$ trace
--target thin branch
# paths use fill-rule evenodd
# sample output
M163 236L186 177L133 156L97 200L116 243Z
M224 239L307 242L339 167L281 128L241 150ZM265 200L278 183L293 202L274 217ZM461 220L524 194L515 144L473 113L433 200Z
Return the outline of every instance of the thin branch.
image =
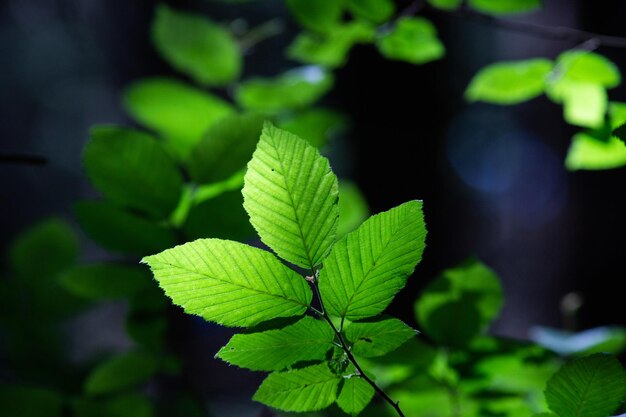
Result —
M8 154L0 153L0 164L7 164L30 165L43 165L47 163L46 158L37 155L23 154Z

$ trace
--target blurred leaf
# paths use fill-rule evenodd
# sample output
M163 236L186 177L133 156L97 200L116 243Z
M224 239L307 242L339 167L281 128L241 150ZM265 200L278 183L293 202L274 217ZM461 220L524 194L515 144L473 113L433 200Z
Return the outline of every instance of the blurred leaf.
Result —
M256 235L256 233L249 221L248 215L243 208L243 197L239 188L233 191L228 191L216 197L201 203L191 208L187 219L182 228L185 234L189 240L209 237L241 241L248 239Z
M149 354L141 352L130 352L115 356L100 364L89 374L84 384L84 390L86 394L94 396L113 393L137 386L146 382L153 377L159 367L156 358Z
M289 117L279 122L278 126L282 129L286 130L306 140L311 144L319 149L323 148L332 136L336 133L344 129L346 122L343 115L335 111L322 108L316 108L305 110Z
M233 113L234 109L229 103L207 92L195 88L175 79L161 78L149 78L135 82L127 88L124 94L124 104L130 115L138 122L156 132L167 140L166 145L173 154L183 159L187 156L195 144L199 142L208 128L224 117Z
M164 350L167 325L165 310L170 303L162 291L155 283L131 298L129 302L129 312L126 318L125 327L128 334L135 341L153 352L160 352Z
M153 137L143 132L125 128L108 126L101 126L92 129L92 138L87 144L83 153L83 161L86 171L94 186L113 202L122 206L139 210L159 218L166 217L177 205L183 183L182 175L170 157Z
M464 345L487 328L491 321L498 315L503 303L502 289L499 280L493 271L477 260L471 259L453 269L446 270L423 291L422 295L415 304L415 310L419 321L424 330L435 340L440 343L456 346Z
M416 18L406 17L398 20L392 30L378 39L377 44L378 48L382 55L390 59L404 61L418 65L426 63L443 57L445 53L445 49L443 45L437 37L437 33L433 24L425 18L418 17Z
M151 285L151 279L145 270L134 266L130 266L102 263L76 266L65 271L59 278L62 285L69 292L77 296L90 299L98 299L127 298L149 285Z
M338 202L339 210L339 219L337 231L337 240L356 229L369 217L370 211L366 201L361 192L355 184L347 180L342 179L339 183L339 198Z
M469 5L473 8L481 12L495 15L504 14L511 14L527 12L540 8L542 4L542 0L469 0Z
M601 352L615 354L620 354L626 347L626 328L618 326L607 326L590 329L576 333L568 332L562 330L538 326L531 329L531 336L532 340L544 347L562 355L585 355Z
M56 392L43 388L12 385L0 385L0 415L7 417L60 417L64 416L64 398Z
M393 351L412 338L416 336L417 331L413 329L398 319L387 319L374 322L359 322L351 323L345 330L346 337L352 344L352 352L356 355L367 357L372 357L381 356Z
M336 401L338 406L345 412L350 415L355 416L361 412L371 401L375 393L374 389L362 378L354 376L345 380L338 397Z
M354 16L379 24L384 23L392 17L396 9L393 0L348 0L347 6L349 10Z
M305 108L318 100L332 87L333 81L332 75L317 67L302 67L285 73L278 77L272 79L264 78L256 78L242 82L236 92L236 100L243 108L264 113L276 113L286 110Z
M265 379L253 397L254 400L284 411L314 411L326 408L336 400L338 387L342 377L333 373L325 363L304 368L282 372L274 372Z
M579 126L596 128L603 125L607 107L607 94L604 88L600 85L588 83L560 83L560 96L564 105L564 119L570 124Z
M344 65L347 60L349 52L354 45L360 43L369 43L374 41L375 35L375 28L371 25L361 21L354 21L336 26L332 31L323 34L311 33L301 33L288 48L287 53L290 59L309 64L314 64L329 68L336 68Z
M564 81L579 82L597 84L607 88L613 88L620 84L621 80L621 76L619 70L616 65L604 56L588 51L568 51L561 54L557 59L555 70L559 73L555 74L557 78L556 82Z
M469 101L480 101L503 105L520 103L536 97L543 93L547 77L553 68L552 62L545 59L537 58L522 61L504 62L493 64L483 68L475 75L467 89L465 95Z
M81 399L75 402L74 407L74 417L150 417L154 415L154 410L151 401L146 397L140 394L134 393L124 393L113 397L101 400Z
M188 165L192 179L200 183L208 183L221 181L227 179L237 172L243 169L251 158L261 133L264 117L259 115L247 114L227 116L215 124L205 133L203 138L194 148L190 155Z
M531 416L538 417L534 414L533 416L534 408L525 398L515 397L503 397L505 398L490 399L481 401L481 411L488 415L493 415L511 417L527 417ZM546 417L557 417L555 416L543 416Z
M626 142L626 123L619 126L612 131L612 135L618 138L624 142L625 140Z
M574 136L566 158L565 164L568 170L577 170L581 169L590 170L599 170L617 168L626 165L626 145L619 139L612 136L605 140L601 140L594 137L587 133L579 133Z
M135 215L106 202L83 201L76 204L74 209L78 222L85 233L96 242L105 248L116 252L132 254L141 256L158 252L176 244L176 236L172 230L153 221Z
M343 9L343 1L333 0L286 0L286 3L294 17L303 27L315 31L323 32L331 30L340 19Z
M452 10L456 9L461 5L463 0L428 0L428 3L433 6L444 10Z
M609 102L608 109L609 118L610 124L610 129L615 129L622 125L626 122L626 103L618 102Z
M626 393L626 373L618 360L611 356L603 354L596 354L577 359L566 364L549 379L545 392L546 399L551 410L561 416L594 417L605 417L611 415L624 400Z
M241 52L234 37L227 29L219 25L202 15L176 10L162 4L157 7L152 29L153 43L160 54L176 69L187 74L200 84L205 85L225 85L235 80L241 72L242 62Z

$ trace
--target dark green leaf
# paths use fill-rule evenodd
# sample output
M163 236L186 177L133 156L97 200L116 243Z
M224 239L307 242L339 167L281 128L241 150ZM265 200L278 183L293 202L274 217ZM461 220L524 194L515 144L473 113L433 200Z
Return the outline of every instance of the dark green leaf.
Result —
M527 12L537 9L542 5L542 0L469 0L469 4L472 8L485 13L497 15L502 14L511 14Z
M102 263L76 266L65 271L59 278L60 282L67 291L77 296L90 299L126 298L131 296L147 286L151 285L151 280L149 274L144 270L137 267Z
M591 417L605 417L611 415L624 400L626 393L626 374L619 361L611 356L603 354L596 354L575 360L565 365L548 381L545 392L546 399L551 410L560 416Z
M435 7L445 10L455 10L461 5L463 0L428 0L428 3Z
M300 24L304 27L311 30L323 32L332 29L339 20L343 10L343 2L336 0L286 0L287 5L293 15Z
M64 416L64 399L56 392L41 388L20 386L0 385L0 415L7 417L60 417Z
M350 12L357 17L377 23L377 24L384 23L392 17L395 11L395 5L393 0L348 0L347 6Z
M400 60L419 65L441 58L445 53L445 48L438 38L436 30L433 24L425 18L417 17L418 18L406 17L397 21L394 28L388 33L384 35L377 41L377 45L382 55L390 59Z
M362 378L354 376L345 380L338 397L336 401L339 407L348 414L355 416L361 412L369 404L373 397L375 392L373 388Z
M153 41L157 50L173 67L189 75L197 82L204 85L225 85L235 80L241 72L242 62L241 52L232 34L225 28L213 22L204 16L187 12L178 11L161 4L157 9L152 29Z
M411 328L398 319L388 319L376 322L351 323L345 330L345 334L348 340L353 343L352 352L357 355L365 357L374 357L384 355L396 349L403 344L416 335L417 331Z
M292 133L306 140L314 146L318 148L323 148L332 136L342 130L345 126L346 122L344 116L337 112L331 110L330 109L315 109L305 110L284 120L279 122L279 127Z
M84 384L84 390L86 394L94 396L121 391L147 382L157 371L158 365L156 358L150 354L139 352L132 352L113 357L97 366L90 374L87 378Z

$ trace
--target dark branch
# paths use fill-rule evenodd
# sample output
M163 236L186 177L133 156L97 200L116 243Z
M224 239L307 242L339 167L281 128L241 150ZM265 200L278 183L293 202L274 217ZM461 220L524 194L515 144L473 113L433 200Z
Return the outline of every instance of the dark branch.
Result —
M37 155L21 154L8 154L0 153L0 164L6 164L29 165L45 165L47 162L46 158Z

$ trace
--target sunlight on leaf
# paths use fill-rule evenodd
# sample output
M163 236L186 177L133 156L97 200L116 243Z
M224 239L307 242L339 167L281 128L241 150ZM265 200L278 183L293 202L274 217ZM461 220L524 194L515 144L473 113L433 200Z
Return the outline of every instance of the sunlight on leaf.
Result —
M626 146L622 140L612 136L605 140L599 139L586 133L578 133L572 139L572 143L569 149L565 163L567 170L600 170L616 168L626 165Z
M377 41L377 45L380 51L386 58L404 61L419 65L441 58L445 53L445 48L437 37L437 33L433 24L425 18L408 18L404 17L397 21L394 28L388 33L380 37Z

